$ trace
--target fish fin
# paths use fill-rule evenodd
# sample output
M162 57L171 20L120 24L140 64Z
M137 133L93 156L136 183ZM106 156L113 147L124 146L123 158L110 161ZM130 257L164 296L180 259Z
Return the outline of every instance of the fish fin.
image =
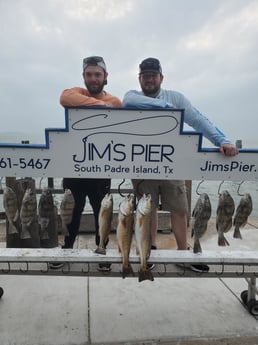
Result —
M13 222L9 220L8 233L9 234L17 234L18 232L17 228L16 227Z
M98 247L95 251L95 253L99 254L106 255L106 249L102 247Z
M19 210L17 210L15 216L13 220L15 223L19 218Z
M228 246L230 245L226 238L225 237L223 233L221 234L223 235L219 235L218 240L218 245L221 246L225 246L229 245Z
M139 272L138 281L140 282L146 280L154 281L154 278L151 271L149 270L144 270L141 268Z
M191 235L192 239L194 236L194 228L192 228Z
M122 265L122 270L121 274L122 272L122 277L125 278L128 276L134 276L134 272L130 264L126 267L123 267Z
M196 253L201 253L202 251L199 239L195 239L194 243L193 252Z
M233 233L233 238L243 239L242 238L240 231L240 228L239 227L235 227L234 234Z

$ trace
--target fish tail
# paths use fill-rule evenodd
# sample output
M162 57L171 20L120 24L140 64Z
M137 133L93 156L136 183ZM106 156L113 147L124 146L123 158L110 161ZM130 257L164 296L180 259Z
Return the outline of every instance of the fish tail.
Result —
M47 229L41 229L40 232L40 238L41 240L45 240L49 239L49 235Z
M22 229L20 237L22 239L30 239L31 237L31 235L29 231L29 227L25 224L22 224Z
M104 237L101 235L100 234L100 238L98 246L98 248L94 251L99 254L106 255L106 248L109 241L109 237Z
M95 251L95 253L102 254L102 255L106 255L106 249L103 247L99 246Z
M122 277L125 278L130 275L133 276L134 276L134 272L130 264L127 265L129 266L124 266L123 264L122 269Z
M242 238L240 231L240 228L237 226L236 226L234 231L233 238L243 239Z
M201 253L202 251L202 250L199 239L195 239L194 243L193 252L196 253Z
M62 234L66 236L70 235L69 234L69 233L68 229L67 224L62 224Z
M151 271L147 269L148 270L145 270L141 268L139 272L138 281L140 282L146 280L154 281L154 278Z
M218 245L221 246L225 246L229 245L228 246L230 245L226 238L225 237L223 233L220 235L219 234L218 241Z

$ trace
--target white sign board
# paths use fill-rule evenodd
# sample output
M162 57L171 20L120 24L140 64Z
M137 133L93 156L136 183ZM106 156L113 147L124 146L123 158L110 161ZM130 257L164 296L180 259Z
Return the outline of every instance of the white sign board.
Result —
M195 132L183 131L183 110L138 110L110 108L67 108L65 111L66 127L61 129L45 129L46 142L40 145L26 144L0 144L0 176L60 177L103 178L173 179L214 180L258 180L258 150L241 150L236 157L226 157L219 153L218 148L202 148L202 135Z

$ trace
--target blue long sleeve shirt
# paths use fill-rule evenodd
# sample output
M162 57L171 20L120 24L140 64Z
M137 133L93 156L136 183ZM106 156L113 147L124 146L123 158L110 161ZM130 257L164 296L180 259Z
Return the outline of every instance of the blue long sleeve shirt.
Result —
M221 146L222 144L226 144L231 143L229 139L227 139L223 132L216 127L211 121L199 112L196 108L192 106L190 102L184 95L177 91L167 90L161 89L159 95L155 98L149 97L144 95L142 91L131 90L126 93L123 100L123 106L144 109L156 109L165 108L184 109L184 122L193 128L198 132L200 132L212 143L216 146Z

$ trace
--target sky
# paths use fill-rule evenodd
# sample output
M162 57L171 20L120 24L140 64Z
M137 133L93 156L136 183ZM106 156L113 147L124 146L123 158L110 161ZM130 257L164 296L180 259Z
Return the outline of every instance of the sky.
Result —
M0 0L0 20L1 24L0 37L0 109L1 113L0 142L8 141L7 137L14 133L21 135L22 139L39 138L44 142L44 128L64 128L64 109L59 102L60 94L64 89L76 86L84 87L82 76L82 61L85 56L100 55L104 57L109 74L106 90L121 99L129 89L139 89L138 78L138 65L145 57L155 57L159 59L163 69L164 79L162 87L182 92L200 112L205 115L221 129L232 142L241 139L244 147L258 147L258 24L258 0L252 0L43 0Z

